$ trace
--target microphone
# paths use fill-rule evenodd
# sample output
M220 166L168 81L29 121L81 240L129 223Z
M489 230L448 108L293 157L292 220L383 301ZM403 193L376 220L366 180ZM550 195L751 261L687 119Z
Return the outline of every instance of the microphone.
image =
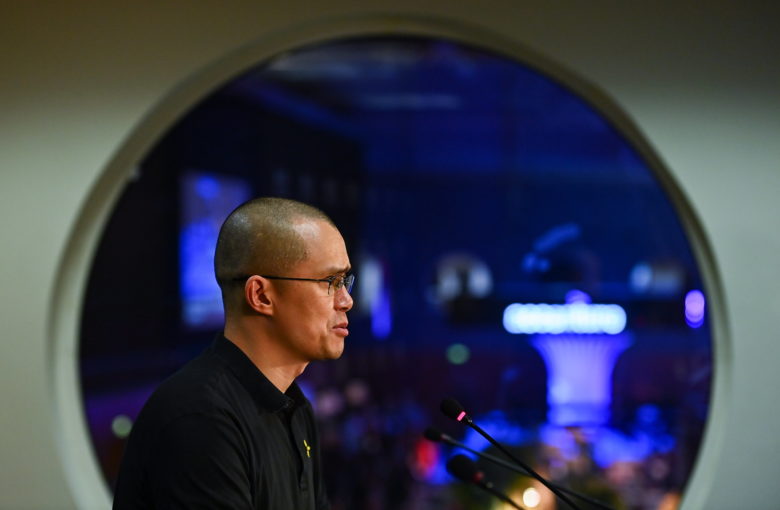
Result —
M459 402L453 398L449 397L442 401L440 407L443 414L459 422L465 423L476 431L481 435L511 460L522 468L526 470L529 475L537 480L550 490L562 501L575 510L580 510L576 504L560 490L549 482L535 471L529 466L516 457L474 422Z
M508 462L500 458L471 448L448 435L432 427L427 427L423 434L426 439L435 442L442 442L455 447L461 448L471 453L505 468L525 476L531 476L528 472L519 466ZM551 482L550 484L562 492L569 495L580 499L604 510L613 510L615 509L602 502L586 495Z
M453 398L449 397L442 400L440 407L443 414L459 422L463 421L469 425L473 424L472 418L468 415L458 401Z
M447 467L448 472L457 478L465 482L474 484L515 508L519 510L526 510L508 497L508 496L497 490L491 482L485 480L483 472L479 470L475 463L469 458L459 453L448 460Z

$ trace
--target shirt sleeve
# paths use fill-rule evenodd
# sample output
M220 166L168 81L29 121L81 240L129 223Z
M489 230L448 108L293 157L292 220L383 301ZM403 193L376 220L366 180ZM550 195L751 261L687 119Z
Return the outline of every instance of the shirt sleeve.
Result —
M234 422L227 417L213 416L202 414L193 414L177 418L163 429L150 456L148 475L154 507L160 509L252 509L251 485L249 473L249 451L245 439Z

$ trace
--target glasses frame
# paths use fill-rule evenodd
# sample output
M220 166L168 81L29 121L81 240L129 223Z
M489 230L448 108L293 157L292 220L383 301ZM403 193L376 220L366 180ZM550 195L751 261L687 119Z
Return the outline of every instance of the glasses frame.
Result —
M331 289L338 280L342 282L339 287L335 289L337 291L344 287L349 295L351 293L355 279L355 274L348 274L346 275L334 275L319 279L311 278L293 277L289 277L269 275L257 275L265 278L275 280L309 281L312 282L328 282L328 295L331 295ZM254 275L244 275L233 278L234 281L244 281Z

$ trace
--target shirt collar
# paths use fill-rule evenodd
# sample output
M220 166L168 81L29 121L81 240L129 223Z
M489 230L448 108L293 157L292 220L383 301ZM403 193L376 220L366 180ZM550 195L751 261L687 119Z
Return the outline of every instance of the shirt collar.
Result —
M304 404L307 401L297 383L293 382L285 394L270 382L267 378L253 363L240 348L222 334L218 334L212 347L214 352L228 367L250 394L258 405L268 411L274 412Z

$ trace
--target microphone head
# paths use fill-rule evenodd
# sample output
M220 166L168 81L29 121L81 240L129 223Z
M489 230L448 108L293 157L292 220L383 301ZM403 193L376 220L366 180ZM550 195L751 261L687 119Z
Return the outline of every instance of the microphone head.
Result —
M460 480L472 483L478 483L483 479L484 475L477 467L475 463L471 459L464 455L458 454L449 459L446 466L449 473Z
M440 408L443 414L457 421L461 421L468 416L465 411L465 410L458 401L453 398L449 397L444 399L441 403Z
M423 433L423 436L427 439L434 442L439 442L443 440L444 436L442 432L435 428L431 427L427 427Z

